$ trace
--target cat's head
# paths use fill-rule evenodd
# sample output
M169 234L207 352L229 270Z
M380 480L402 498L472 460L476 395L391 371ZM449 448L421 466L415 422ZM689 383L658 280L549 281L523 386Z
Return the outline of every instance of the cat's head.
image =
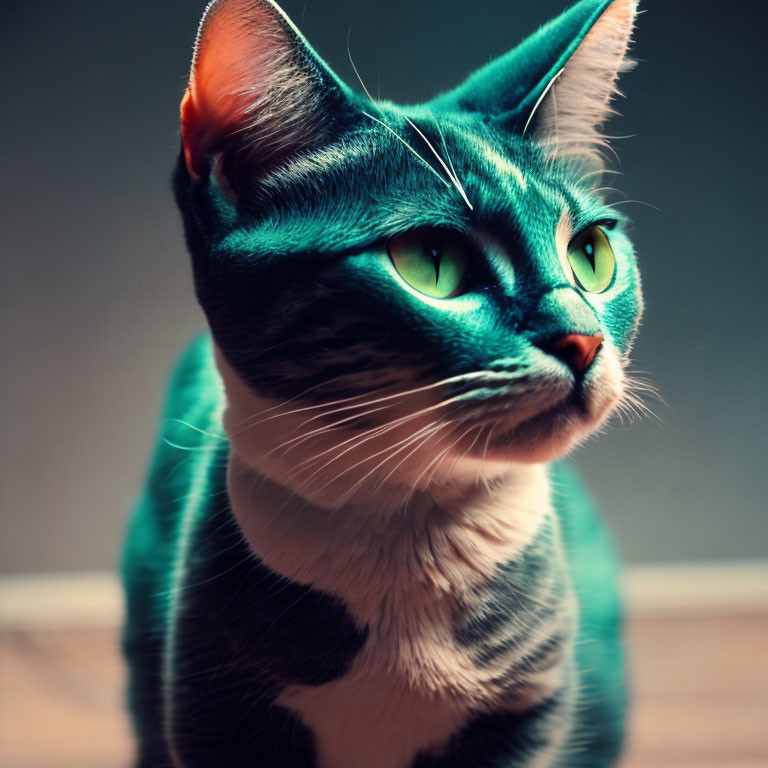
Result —
M605 142L598 130L609 114L618 74L627 67L626 53L636 14L636 0L583 0L512 51L473 74L463 85L420 106L402 107L356 95L335 76L276 5L268 0L217 0L209 5L199 31L189 86L182 105L182 151L177 178L177 194L192 255L197 293L210 325L228 395L227 430L234 448L247 462L314 499L332 503L378 486L407 488L442 485L459 476L491 474L509 462L545 462L562 454L601 424L622 396L623 370L642 309L637 268L621 216L602 199L597 188Z

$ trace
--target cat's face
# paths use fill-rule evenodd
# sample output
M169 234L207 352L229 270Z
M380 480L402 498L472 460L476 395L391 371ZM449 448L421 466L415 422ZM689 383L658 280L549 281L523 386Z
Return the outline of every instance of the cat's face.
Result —
M265 155L255 144L212 152L206 166L195 133L187 127L179 193L194 259L197 292L211 327L229 397L227 427L233 446L253 464L313 489L341 491L339 472L355 483L362 476L378 483L425 486L469 467L477 474L506 461L539 462L556 458L602 423L622 395L623 369L639 318L641 301L635 258L620 217L594 190L596 176L583 161L560 157L549 128L538 127L538 142L525 135L506 114L494 114L468 103L466 90L411 109L362 101L321 71L325 84L309 107L334 124L316 130L319 140L296 141L294 125L285 149L273 143ZM219 7L238 12L238 2L219 0ZM587 33L569 57L576 58L590 37ZM260 13L275 12L269 3L258 3ZM275 19L263 16L254 23L269 26ZM275 29L291 30L279 16ZM544 94L537 111L549 108Z

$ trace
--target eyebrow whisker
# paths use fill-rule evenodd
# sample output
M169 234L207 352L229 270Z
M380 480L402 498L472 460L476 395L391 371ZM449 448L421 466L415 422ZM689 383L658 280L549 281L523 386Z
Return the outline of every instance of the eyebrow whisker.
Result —
M541 94L534 105L523 129L522 135L524 136L536 112L544 99L550 90L564 71L564 66L554 75Z
M425 135L407 115L403 115L408 124L417 132L435 156L470 210L474 210L461 183L456 175L451 161L451 169L449 169L445 162ZM351 27L348 32L347 43L348 58L356 76L367 97L383 117L384 113L367 88L354 62L350 49ZM381 125L394 135L400 141L445 183L445 181L420 154L387 124L364 111L363 114ZM445 142L443 138L443 146Z
M449 188L451 187L440 174L407 142L389 125L364 110L362 114L369 118L383 127L393 135L427 167L432 172ZM366 86L355 64L352 56L350 47L351 27L349 28L347 40L347 51L349 60L355 74L366 96L382 117L385 117L385 114ZM453 182L453 178L449 173L449 176ZM406 121L411 122L406 116Z
M451 171L443 159L425 135L411 119L406 115L403 116L408 123L420 136L435 156L470 210L474 210L472 206L461 183L455 175Z
M451 186L440 173L439 173L409 144L395 131L385 123L367 112L363 111L362 114L369 118L380 125L392 134L396 138L408 149L450 190Z
M347 39L347 50L349 61L357 78L367 97L382 115L384 114L382 109L378 106L378 100L374 99L365 84L353 60L350 47L351 27L349 28Z
M435 121L435 125L440 135L441 141L445 155L447 158L452 170L454 178L458 184L458 176L448 150L444 134L437 121ZM472 211L473 207L466 198L466 195L464 198ZM463 191L463 186L459 185L461 187L460 191Z

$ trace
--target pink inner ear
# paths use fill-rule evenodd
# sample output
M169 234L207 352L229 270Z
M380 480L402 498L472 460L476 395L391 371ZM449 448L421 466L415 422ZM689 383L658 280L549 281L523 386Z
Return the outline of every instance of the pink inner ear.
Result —
M193 181L198 181L200 176L196 169L200 167L200 143L196 128L197 124L195 108L191 88L187 87L181 103L181 130L183 153L188 174Z
M181 105L181 134L187 168L192 178L196 180L205 169L211 156L254 138L242 135L259 122L257 111L264 104L266 92L278 85L275 81L279 75L284 75L284 61L292 42L276 11L269 3L250 0L220 0L208 10L199 31L189 84Z
M627 54L637 9L637 0L614 0L595 23L552 85L536 116L536 133L539 143L555 156L579 155L601 166L600 150L607 145L607 140L599 133L599 128L612 113L610 102L615 93L618 75L631 67L632 63Z

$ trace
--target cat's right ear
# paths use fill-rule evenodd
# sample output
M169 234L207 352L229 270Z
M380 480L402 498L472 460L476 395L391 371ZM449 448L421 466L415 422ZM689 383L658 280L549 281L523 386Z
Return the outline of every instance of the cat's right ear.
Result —
M499 129L529 136L552 157L572 157L600 168L603 162L602 151L608 143L600 128L613 113L610 102L618 92L616 86L619 75L632 67L628 52L637 13L638 0L577 0L571 7L509 52L481 68L458 87L434 99L430 104L434 111L442 109L481 113Z
M229 186L236 191L246 180L272 164L303 148L323 144L349 112L348 90L324 63L280 8L270 0L214 0L207 7L199 28L189 82L181 107L181 135L185 164L191 180L198 181L214 169L225 176Z

